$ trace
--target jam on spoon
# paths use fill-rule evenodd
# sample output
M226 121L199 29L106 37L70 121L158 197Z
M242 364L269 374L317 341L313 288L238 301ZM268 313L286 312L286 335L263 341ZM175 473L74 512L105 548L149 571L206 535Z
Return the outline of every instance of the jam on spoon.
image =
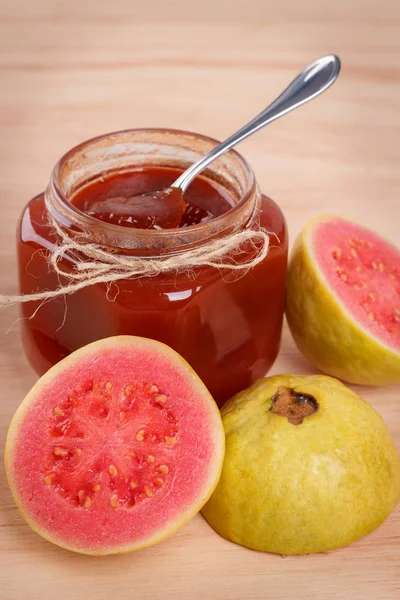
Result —
M104 220L104 214L115 215L129 220L134 227L147 229L151 228L158 229L166 229L175 228L179 226L186 207L182 191L178 188L169 187L163 190L161 194L157 192L134 196L115 196L96 201L90 206L90 214L95 217L100 218L102 214Z
M76 190L70 199L71 203L86 214L104 222L125 227L147 229L163 229L175 227L183 228L208 221L223 214L232 208L234 201L225 188L216 182L203 176L198 176L186 192L184 204L180 199L178 191L170 187L183 170L178 168L148 165L105 173ZM154 190L174 190L171 194L166 193L164 203L158 199L154 204L152 197Z

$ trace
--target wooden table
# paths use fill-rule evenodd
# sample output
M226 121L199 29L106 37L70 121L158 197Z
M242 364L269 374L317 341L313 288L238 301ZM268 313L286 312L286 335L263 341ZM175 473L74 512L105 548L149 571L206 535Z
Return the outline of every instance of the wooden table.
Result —
M23 205L46 185L52 166L69 147L98 133L130 127L163 126L195 130L221 139L264 107L305 64L323 54L337 52L343 60L343 71L338 83L327 94L242 144L241 151L253 165L262 188L280 203L287 216L292 237L311 216L332 211L355 218L397 241L400 213L400 7L397 1L352 0L291 2L286 0L211 1L179 3L125 0L104 1L2 0L0 7L0 179L1 205L0 270L1 292L10 293L16 290L14 239L15 224ZM135 554L97 559L66 552L40 539L24 524L13 503L2 466L0 470L0 599L115 600L125 598L245 599L394 600L400 598L400 506L377 532L347 548L330 554L288 558L249 551L219 538L199 516L167 542ZM0 407L0 431L2 447L12 413L35 379L23 355L18 333L17 308L0 312L0 371L3 391ZM359 391L380 411L400 446L400 389L364 389ZM287 331L273 372L311 372L311 368L297 353Z

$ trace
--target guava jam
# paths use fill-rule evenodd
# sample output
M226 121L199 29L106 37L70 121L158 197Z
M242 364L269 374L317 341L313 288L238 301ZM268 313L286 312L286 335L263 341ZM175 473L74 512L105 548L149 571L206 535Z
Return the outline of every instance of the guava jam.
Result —
M173 168L148 166L132 169L122 172L114 172L97 178L78 190L71 198L70 202L88 215L106 222L126 227L153 229L163 229L165 223L182 228L205 222L228 211L232 206L232 200L223 187L210 180L200 176L190 186L185 193L182 214L180 214L180 190L175 190L177 194L171 194L174 190L168 187L179 177L180 171ZM165 190L164 195L159 202L155 203L150 193ZM146 204L147 197L136 198L143 194L149 194L150 205ZM126 203L137 198L138 202L134 205Z
M270 245L267 257L255 267L246 271L220 270L207 266L184 272L170 272L148 277L120 281L109 285L100 283L45 302L38 310L39 302L24 303L21 308L23 319L21 323L25 351L32 366L40 375L77 348L99 339L122 334L146 337L164 342L183 356L198 374L219 404L267 372L276 358L279 347L284 306L287 253L287 232L284 218L280 209L272 200L259 194L253 180L252 187L260 202L259 225L270 233ZM148 224L136 223L130 214L118 215L111 210L94 214L93 207L98 201L125 198L168 187L181 173L183 169L153 165L132 167L96 175L77 187L69 197L69 206L86 221L89 232L99 224L125 237L127 245L138 236L151 236L144 246L151 256L158 256L151 237L160 234L170 241L172 234L186 247L187 235L203 226L205 239L219 239L221 223L226 219L236 226L235 206L242 198L216 180L203 176L196 179L185 194L185 210L176 229L155 232L150 215L143 215ZM23 212L18 232L18 245L20 288L24 294L59 288L60 281L48 262L48 254L58 240L54 229L49 223L42 194L31 200ZM240 261L254 255L254 245L249 243L240 254ZM74 257L63 256L62 266L65 271L74 267ZM233 170L232 187L237 185L238 174ZM232 160L245 162L235 153ZM195 246L203 243L203 231ZM168 252L181 251L168 245Z

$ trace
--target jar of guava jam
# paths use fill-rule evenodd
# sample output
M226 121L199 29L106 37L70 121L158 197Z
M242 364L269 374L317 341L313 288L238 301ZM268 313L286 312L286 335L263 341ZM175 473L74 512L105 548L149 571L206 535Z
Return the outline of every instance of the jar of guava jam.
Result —
M205 383L220 406L228 397L246 387L269 370L278 353L283 318L287 259L287 230L282 212L272 200L261 194L250 166L237 152L231 151L217 160L191 184L185 195L187 206L180 227L173 229L137 228L129 217L117 218L112 214L94 216L90 210L93 199L139 194L169 186L184 169L215 146L215 140L196 134L174 130L148 129L117 132L87 141L69 151L54 168L46 191L32 199L23 211L18 230L18 250L20 289L23 295L45 290L54 290L64 283L48 263L49 252L60 242L54 222L71 236L83 229L89 237L88 243L99 244L110 252L138 256L156 257L181 253L245 228L256 205L259 212L259 225L270 233L269 254L254 268L240 272L202 266L188 271L166 272L153 276L120 280L112 285L97 283L70 294L50 299L43 303L36 301L22 304L22 335L25 352L33 367L40 375L77 348L99 339L122 334L152 338L168 344L185 358ZM78 257L70 253L62 257L63 271L72 270Z

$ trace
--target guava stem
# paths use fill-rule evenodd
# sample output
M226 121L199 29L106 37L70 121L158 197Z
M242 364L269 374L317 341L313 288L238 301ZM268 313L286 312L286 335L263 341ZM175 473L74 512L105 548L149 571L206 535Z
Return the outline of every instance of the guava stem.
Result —
M313 414L317 411L319 406L317 400L312 395L296 391L292 388L285 386L280 386L275 394L271 398L272 403L270 409L271 412L279 416L286 417L291 424L296 425L300 425L305 419Z

